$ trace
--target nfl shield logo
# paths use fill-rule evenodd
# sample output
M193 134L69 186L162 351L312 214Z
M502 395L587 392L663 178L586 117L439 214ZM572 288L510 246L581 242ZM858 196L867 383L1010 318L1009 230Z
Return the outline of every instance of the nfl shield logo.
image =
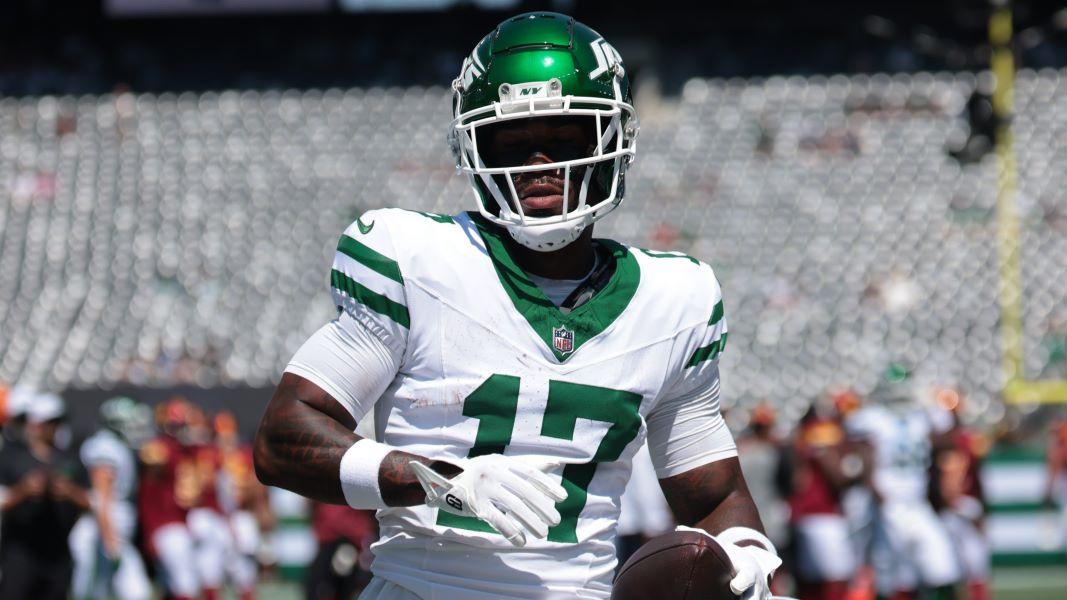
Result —
M573 351L574 333L562 326L552 330L553 336L553 346L555 350L562 354L567 354Z

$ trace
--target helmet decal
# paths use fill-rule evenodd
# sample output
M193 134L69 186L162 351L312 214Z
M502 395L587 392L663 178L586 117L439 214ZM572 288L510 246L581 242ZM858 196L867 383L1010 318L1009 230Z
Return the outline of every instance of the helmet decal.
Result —
M588 74L590 79L596 79L608 72L613 72L617 69L622 67L622 58L613 46L612 46L601 37L589 44L599 66Z
M460 77L456 80L463 89L469 88L475 78L482 76L486 70L484 65L478 55L480 49L488 40L490 36L486 36L476 47L468 57L464 59Z

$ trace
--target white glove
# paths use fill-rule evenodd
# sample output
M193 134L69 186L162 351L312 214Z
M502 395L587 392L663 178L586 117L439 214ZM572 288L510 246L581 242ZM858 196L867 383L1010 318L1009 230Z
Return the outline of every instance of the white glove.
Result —
M744 600L768 600L772 598L769 586L769 579L782 563L772 543L762 534L754 530L743 527L729 528L715 537L700 529L678 526L677 530L697 531L708 535L717 541L731 561L733 569L733 577L730 582L731 590ZM754 540L764 545L767 549L752 545L739 546L735 543L744 540Z
M464 470L450 480L420 462L413 461L409 463L426 493L426 505L457 515L483 519L515 546L524 546L526 542L526 531L541 540L547 536L549 527L559 524L561 517L554 504L567 498L567 491L543 471L556 464L543 463L541 470L523 459L495 454L489 454L455 462Z

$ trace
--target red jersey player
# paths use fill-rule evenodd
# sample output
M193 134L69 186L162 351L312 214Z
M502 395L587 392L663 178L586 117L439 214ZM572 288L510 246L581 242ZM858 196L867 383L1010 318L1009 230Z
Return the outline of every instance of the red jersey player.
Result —
M162 434L141 446L140 457L144 467L138 494L138 501L144 537L149 555L156 560L164 573L166 585L171 596L176 600L190 600L200 595L201 588L193 539L186 524L187 513L199 500L203 486L195 462L182 440L188 436L189 403L179 397L175 397L157 409L157 422Z
M981 480L981 460L987 452L988 442L980 433L962 425L960 418L962 404L960 394L952 389L942 389L936 393L937 405L944 410L943 416L948 428L935 437L934 458L931 471L930 499L951 537L966 579L970 600L986 600L988 593L991 559L990 545L984 531L985 503Z
M222 411L214 417L215 446L217 450L220 468L217 495L222 514L232 535L231 547L225 561L225 568L241 600L251 600L254 596L258 573L256 554L260 544L260 531L270 528L273 523L266 488L255 478L251 445L241 442L238 433L236 420L230 412Z
M846 452L844 429L835 420L819 415L813 407L800 423L795 444L795 473L793 493L790 498L791 518L795 534L798 595L802 600L844 600L849 584L858 566L853 547L849 539L849 525L841 506L841 494L845 488L861 479L863 475L862 460Z
M195 543L198 572L205 600L215 600L225 580L227 561L233 550L233 536L220 504L218 485L221 467L221 454L213 439L212 425L205 412L199 406L190 404L188 410L187 435L182 439L190 469L194 474L197 484L197 493L186 519L187 525Z

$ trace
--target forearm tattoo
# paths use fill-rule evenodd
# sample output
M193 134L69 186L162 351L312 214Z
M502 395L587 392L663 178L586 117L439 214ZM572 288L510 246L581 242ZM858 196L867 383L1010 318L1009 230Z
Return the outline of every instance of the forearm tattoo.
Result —
M288 489L315 500L338 504L345 503L338 476L340 461L347 449L359 439L346 424L340 422L327 412L326 402L335 402L315 386L300 378L286 374L282 379L266 411L256 438L257 470L265 483Z
M413 471L408 464L412 461L419 461L445 476L452 477L462 471L459 467L443 461L433 460L420 456L400 451L394 451L387 454L380 466L379 475L379 485L383 499L388 506L408 506L421 504L425 502L425 494Z
M337 504L346 504L338 476L341 460L349 448L361 438L352 431L356 424L349 413L334 399L312 383L287 372L282 378L261 422L255 443L257 472L264 483L284 488L318 501ZM386 456L379 471L379 485L383 499L389 506L411 506L425 502L424 492L408 463L415 459L448 476L453 476L462 470L454 465L395 450Z
M659 481L678 523L704 529L714 534L735 526L747 527L763 532L762 524L741 472L739 461L735 457L714 462Z

